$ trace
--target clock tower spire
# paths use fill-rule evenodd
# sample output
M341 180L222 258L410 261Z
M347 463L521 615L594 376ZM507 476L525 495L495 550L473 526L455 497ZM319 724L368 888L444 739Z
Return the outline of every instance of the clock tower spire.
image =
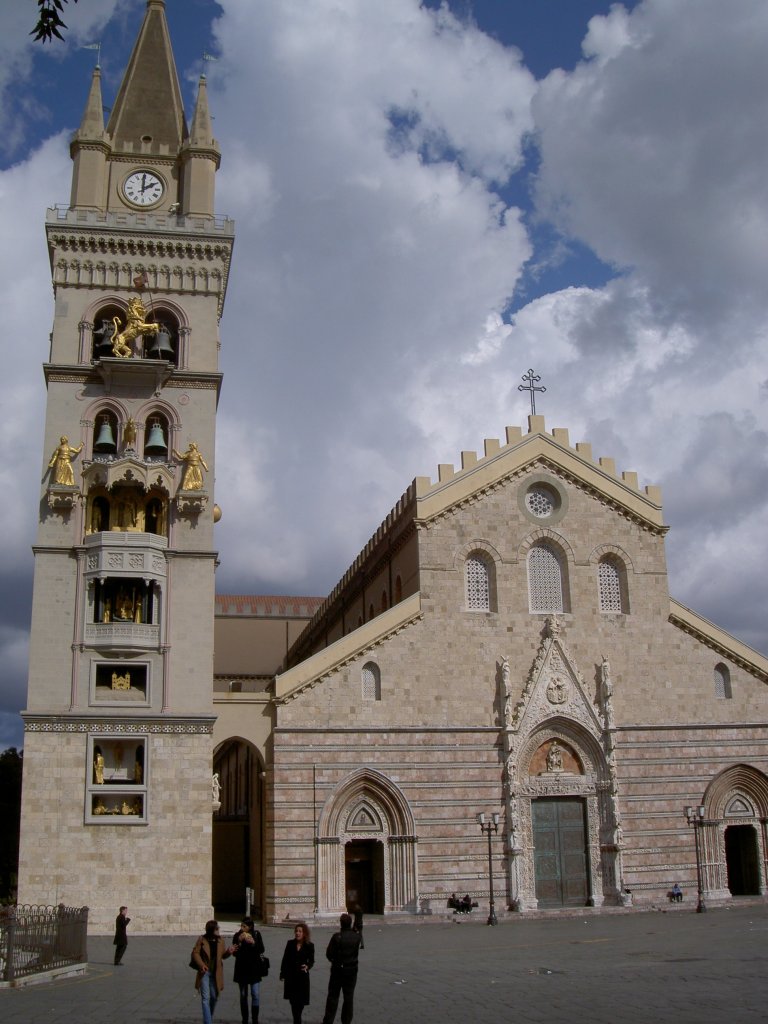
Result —
M46 224L55 306L49 361L44 365L47 399L30 645L19 884L20 903L89 905L91 926L99 933L112 927L116 901L132 906L146 929L192 933L211 914L212 696L214 597L214 503L216 409L221 381L218 363L219 332L234 236L233 222L214 213L214 179L221 155L212 133L205 81L199 86L191 134L188 130L162 0L150 0L107 126L103 119L101 72L95 68L81 125L72 140L73 175L69 205L49 209Z

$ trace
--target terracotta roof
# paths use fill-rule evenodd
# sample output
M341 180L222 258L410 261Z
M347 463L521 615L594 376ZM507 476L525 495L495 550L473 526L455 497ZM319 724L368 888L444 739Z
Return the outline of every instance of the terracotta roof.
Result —
M216 595L215 604L215 614L219 616L299 617L310 618L323 602L324 597L304 596L237 595Z

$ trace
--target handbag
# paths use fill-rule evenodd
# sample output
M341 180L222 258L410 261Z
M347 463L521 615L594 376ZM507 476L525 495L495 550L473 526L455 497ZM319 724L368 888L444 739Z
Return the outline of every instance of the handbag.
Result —
M261 958L261 971L262 977L266 977L268 975L270 966L270 960L266 955L262 954L260 960Z

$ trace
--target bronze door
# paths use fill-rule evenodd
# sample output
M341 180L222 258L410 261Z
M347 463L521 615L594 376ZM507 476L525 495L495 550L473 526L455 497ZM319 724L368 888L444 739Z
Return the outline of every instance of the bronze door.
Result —
M536 898L541 906L583 906L589 901L589 891L585 801L580 798L543 798L532 801Z

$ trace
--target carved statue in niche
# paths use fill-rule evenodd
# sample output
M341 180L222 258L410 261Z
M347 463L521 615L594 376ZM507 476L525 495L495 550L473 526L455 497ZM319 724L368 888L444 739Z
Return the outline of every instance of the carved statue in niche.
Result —
M117 529L120 531L136 531L138 524L138 504L135 496L123 494L117 505Z
M122 676L115 672L112 673L112 690L130 690L130 673L126 671L126 673Z
M65 486L75 486L74 474L71 463L72 459L83 450L83 442L77 447L70 446L67 436L61 435L59 444L52 455L47 467L53 470L52 480L54 484Z
M137 759L134 766L134 783L141 784L143 777L143 770L141 762Z
M600 684L601 696L604 712L606 729L614 729L614 713L612 701L613 692L613 688L610 671L610 664L607 658L603 655L600 670Z
M123 445L125 450L134 450L137 432L135 422L132 416L130 416L125 425L123 432Z
M564 765L562 749L556 739L553 739L546 756L546 770L550 773L560 773L564 771Z
M220 795L221 785L218 773L213 773L211 781L212 793L212 798L214 803L220 803Z
M186 463L180 490L202 491L204 486L201 468L208 472L208 467L195 442L190 442L187 451L182 454L173 448L173 455L181 462Z
M566 702L568 695L568 686L564 679L558 675L553 675L548 684L546 690L547 697L550 703L556 705L562 704Z
M95 533L101 532L104 528L102 503L94 501L91 507L90 528L90 532Z
M504 718L506 723L509 724L512 717L512 700L509 659L505 655L501 659L501 675L504 692Z
M167 532L166 513L166 507L164 502L160 498L154 497L147 503L145 515L145 527L147 532L161 536L165 536Z
M94 777L96 784L102 785L104 782L104 770L105 764L103 755L99 752L95 754L94 763Z
M159 329L159 324L146 322L147 312L140 298L137 296L130 299L128 303L126 326L120 331L120 320L118 316L113 317L115 332L112 339L112 352L114 356L124 358L131 358L134 353L130 345L143 335L156 334Z

